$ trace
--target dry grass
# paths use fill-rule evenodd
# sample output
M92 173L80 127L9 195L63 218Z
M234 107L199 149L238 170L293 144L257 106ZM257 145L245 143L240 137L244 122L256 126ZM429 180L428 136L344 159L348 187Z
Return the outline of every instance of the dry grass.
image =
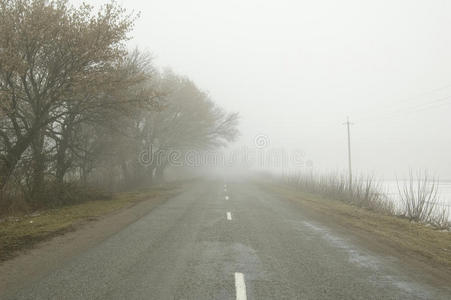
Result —
M405 217L413 221L434 226L439 229L451 229L451 224L449 221L449 211L447 206L443 206L439 201L438 188L439 182L436 178L430 177L425 170L424 172L418 172L417 178L411 173L410 180L402 184L398 183L398 188L401 205L397 205L395 199L388 196L382 188L381 184L371 176L359 177L353 180L351 184L347 176L338 173L324 174L299 174L282 177L283 181L301 192L305 192L336 200L362 208L371 210L386 215Z
M351 185L347 176L338 173L324 174L301 174L303 173L283 178L285 182L293 186L298 190L315 194L328 198L337 200L364 208L377 211L386 214L395 214L395 207L392 201L385 196L381 191L381 185L371 176L364 177L362 176L354 179Z
M111 200L97 200L75 205L41 211L33 214L17 217L11 216L2 220L0 224L0 261L5 260L13 256L16 251L25 248L30 247L37 242L47 239L51 237L74 229L79 224L88 221L94 220L102 216L132 205L142 200L151 199L157 200L166 199L178 192L179 184L168 184L163 186L132 192L114 194Z
M284 184L272 184L264 183L261 187L282 196L287 199L295 201L301 204L318 215L328 217L323 219L331 220L349 229L355 229L356 231L363 232L363 236L369 240L377 241L385 244L393 248L404 255L410 254L421 257L424 262L431 265L435 265L443 267L449 271L451 270L451 232L440 230L403 218L382 214L376 211L358 207L339 201L322 197L317 195L299 191L288 185Z

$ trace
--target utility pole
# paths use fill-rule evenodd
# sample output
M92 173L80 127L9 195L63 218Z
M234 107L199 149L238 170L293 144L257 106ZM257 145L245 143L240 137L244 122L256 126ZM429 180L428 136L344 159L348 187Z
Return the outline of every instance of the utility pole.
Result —
M351 155L351 142L350 127L353 123L350 122L349 117L347 117L347 122L343 124L347 126L348 142L348 159L349 177L349 190L352 191L352 174Z

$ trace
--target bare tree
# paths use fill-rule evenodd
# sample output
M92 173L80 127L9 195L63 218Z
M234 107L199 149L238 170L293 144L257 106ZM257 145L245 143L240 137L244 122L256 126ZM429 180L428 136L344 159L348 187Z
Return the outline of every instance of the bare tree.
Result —
M185 77L179 76L168 70L162 74L158 85L159 89L163 90L166 96L162 98L161 103L164 107L164 110L150 112L145 118L147 133L145 134L147 141L146 145L152 145L152 151L156 152L172 150L180 151L210 149L216 147L225 145L226 143L234 140L238 134L236 127L238 123L238 114L234 113L227 113L216 105L205 92L201 91L192 81ZM160 179L167 164L163 156L163 160L155 161L149 167L148 172Z
M139 159L140 152L151 145L158 149L168 148L181 150L194 149L207 149L220 146L234 139L237 134L237 114L227 114L189 79L170 72L159 73L152 64L151 55L136 50L129 53L124 47L135 19L113 2L102 7L96 13L90 5L71 7L66 0L0 0L0 193L15 195L24 195L26 202L35 207L46 205L60 205L73 200L71 189L90 185L101 186L108 189L129 188L161 176L169 161L163 160L161 164L146 166ZM5 201L0 202L5 207Z
M120 62L125 54L124 43L133 24L133 18L124 14L123 10L114 4L108 4L102 7L97 14L93 14L93 8L85 4L78 8L69 7L66 0L51 1L39 0L16 0L14 1L0 1L0 104L1 118L0 190L4 187L24 152L31 146L33 151L34 189L38 191L43 179L43 151L46 127L52 124L66 114L74 95L86 90L94 90L101 86L107 86L112 84L107 76Z

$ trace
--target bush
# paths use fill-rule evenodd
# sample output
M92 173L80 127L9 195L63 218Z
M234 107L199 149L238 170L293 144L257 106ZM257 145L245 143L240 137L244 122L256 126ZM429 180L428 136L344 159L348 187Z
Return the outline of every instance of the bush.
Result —
M305 191L317 194L365 208L382 212L388 214L393 214L395 210L395 206L391 200L387 198L385 194L381 192L380 184L371 176L365 177L362 176L355 180L350 184L348 177L342 174L335 173L323 175L318 175L312 173L308 174L300 174L293 176L286 177L287 182L295 185L299 188Z
M450 227L449 220L449 209L440 202L438 190L439 184L439 180L425 172L418 172L416 176L411 172L410 172L408 181L401 186L398 180L397 184L399 195L403 205L402 215L411 220L414 221L433 225L440 228L446 228Z
M381 184L371 176L362 176L355 180L350 184L348 177L342 174L336 173L321 175L311 173L307 174L299 174L292 176L287 176L284 178L287 183L301 190L354 205L363 208L389 215L403 216L413 221L431 225L440 229L447 229L451 228L449 220L449 207L441 204L439 200L438 189L438 180L428 175L427 172L419 173L416 177L411 174L408 182L402 186L398 183L398 189L401 201L400 206L382 190Z

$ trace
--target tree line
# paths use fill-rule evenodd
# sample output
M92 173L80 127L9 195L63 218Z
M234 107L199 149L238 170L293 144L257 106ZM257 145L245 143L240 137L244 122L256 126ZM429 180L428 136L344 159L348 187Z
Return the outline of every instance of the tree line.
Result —
M0 209L8 209L20 203L34 208L51 205L59 205L74 201L74 192L91 187L107 189L131 188L160 179L168 164L165 160L148 164L140 162L139 153L145 149L156 149L170 148L185 151L191 149L207 149L219 146L233 140L237 134L237 114L226 112L218 106L188 78L168 70L162 71L155 67L149 54L138 50L128 51L127 45L136 17L113 2L95 10L91 5L71 6L66 0L0 0Z

